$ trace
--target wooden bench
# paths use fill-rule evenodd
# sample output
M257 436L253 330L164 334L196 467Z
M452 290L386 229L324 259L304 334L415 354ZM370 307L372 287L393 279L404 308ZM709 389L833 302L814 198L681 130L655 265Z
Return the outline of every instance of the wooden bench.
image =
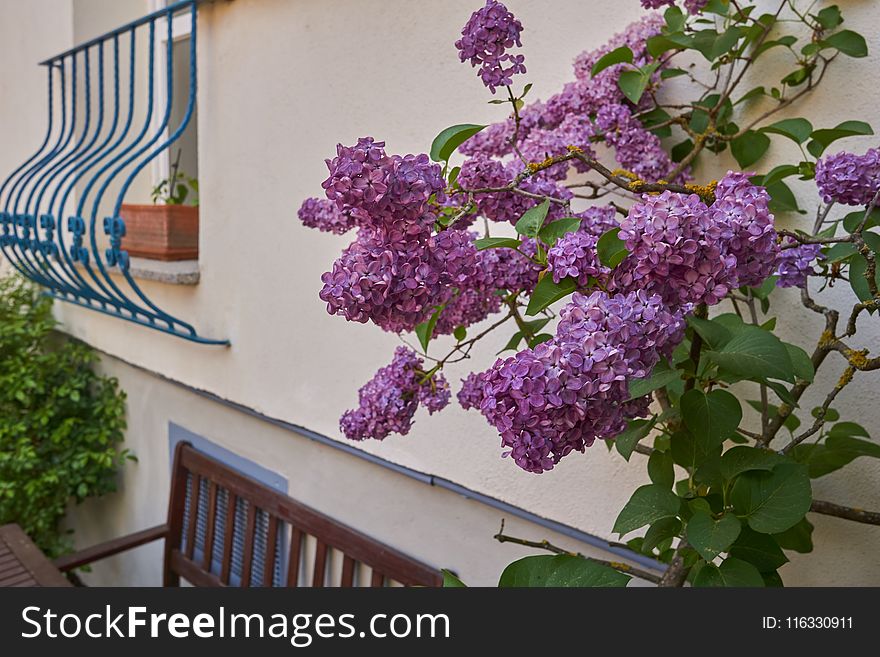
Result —
M175 451L167 520L165 524L97 545L56 560L54 565L64 572L157 540L164 539L164 586L179 586L181 578L196 586L383 586L395 584L409 586L440 586L443 578L438 571L332 519L242 474L194 448L190 443L180 442Z

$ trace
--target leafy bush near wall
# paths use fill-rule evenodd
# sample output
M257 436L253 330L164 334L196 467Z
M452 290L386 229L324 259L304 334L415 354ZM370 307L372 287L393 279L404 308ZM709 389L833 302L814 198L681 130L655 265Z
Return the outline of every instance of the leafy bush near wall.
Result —
M59 338L54 331L55 323L51 312L52 300L16 276L0 277L0 524L15 522L48 554L56 555L70 548L70 539L58 527L71 498L77 502L115 490L117 469L129 453L119 449L125 427L125 396L115 379L99 375L93 368L98 356L86 345Z

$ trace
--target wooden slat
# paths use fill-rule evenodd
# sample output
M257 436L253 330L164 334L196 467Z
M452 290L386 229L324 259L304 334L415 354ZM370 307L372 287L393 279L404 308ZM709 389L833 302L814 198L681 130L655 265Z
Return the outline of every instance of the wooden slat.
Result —
M247 519L244 538L244 548L242 562L242 577L241 586L246 588L250 586L255 538L256 508L254 504L248 504Z
M300 562L303 540L303 533L298 527L293 527L291 533L291 542L289 552L287 583L287 587L297 587L299 578Z
M352 557L345 555L343 560L343 564L341 582L341 587L352 587L354 579L355 561Z
M11 587L19 585L23 585L38 586L37 582L28 570L22 570L18 572L0 579L0 587Z
M221 587L225 586L217 576L203 570L201 566L181 553L179 549L172 550L171 565L175 572L195 586L200 587Z
M194 552L198 513L199 509L200 485L200 476L196 473L191 473L190 488L190 500L185 553L188 558L192 559Z
M279 522L276 516L269 516L266 549L266 553L264 561L263 582L263 586L267 587L271 587L273 583L276 558L276 547Z
M99 544L71 554L60 557L53 562L60 571L65 572L94 562L119 553L166 537L168 533L168 526L164 524Z
M203 564L203 568L210 573L211 570L215 532L217 497L218 487L213 481L208 481L208 503L207 520L204 553Z
M372 571L370 587L384 587L384 575L379 571L374 568Z
M27 576L24 581L28 578L32 579L38 586L65 587L71 587L70 583L65 577L30 539L17 524L9 524L0 527L0 544L5 544L8 550L15 555ZM7 586L12 584L7 577Z
M233 493L227 491L227 511L224 534L223 553L220 579L224 584L228 584L230 575L233 556L233 541L235 526L236 510L238 497Z
M314 569L312 586L318 588L324 587L326 567L326 563L328 554L328 547L326 543L319 539L317 541Z
M442 585L442 578L438 570L430 567L334 520L268 487L221 464L212 458L188 446L181 453L181 463L190 471L203 474L239 496L255 504L260 508L299 529L306 534L317 537L360 562L378 570L390 578L405 585L438 586Z
M173 550L181 548L185 508L187 484L187 472L183 465L183 453L192 446L184 440L176 444L172 473L167 519L167 524L169 528L168 535L165 541L163 561L163 587L179 587L179 575L171 568L171 559Z

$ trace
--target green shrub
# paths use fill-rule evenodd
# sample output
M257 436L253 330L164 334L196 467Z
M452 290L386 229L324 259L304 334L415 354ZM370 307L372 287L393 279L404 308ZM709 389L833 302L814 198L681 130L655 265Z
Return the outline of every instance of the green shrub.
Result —
M16 276L2 276L0 280L0 524L15 522L47 553L54 556L70 549L72 540L60 531L59 524L70 501L80 502L89 497L100 496L116 489L116 473L124 459L131 458L127 450L119 450L125 427L125 396L115 379L98 375L93 368L98 356L89 347L62 337L54 331L55 322L51 312L52 300Z

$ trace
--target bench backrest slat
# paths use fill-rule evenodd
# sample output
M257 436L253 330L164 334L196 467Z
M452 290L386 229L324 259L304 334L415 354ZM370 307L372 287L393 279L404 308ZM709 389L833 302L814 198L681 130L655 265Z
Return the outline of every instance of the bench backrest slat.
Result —
M166 542L164 582L166 586L178 586L181 577L198 586L355 586L370 573L369 582L372 587L394 582L409 586L439 586L443 579L436 570L330 518L198 451L190 443L180 442L176 448L168 519L169 536Z

